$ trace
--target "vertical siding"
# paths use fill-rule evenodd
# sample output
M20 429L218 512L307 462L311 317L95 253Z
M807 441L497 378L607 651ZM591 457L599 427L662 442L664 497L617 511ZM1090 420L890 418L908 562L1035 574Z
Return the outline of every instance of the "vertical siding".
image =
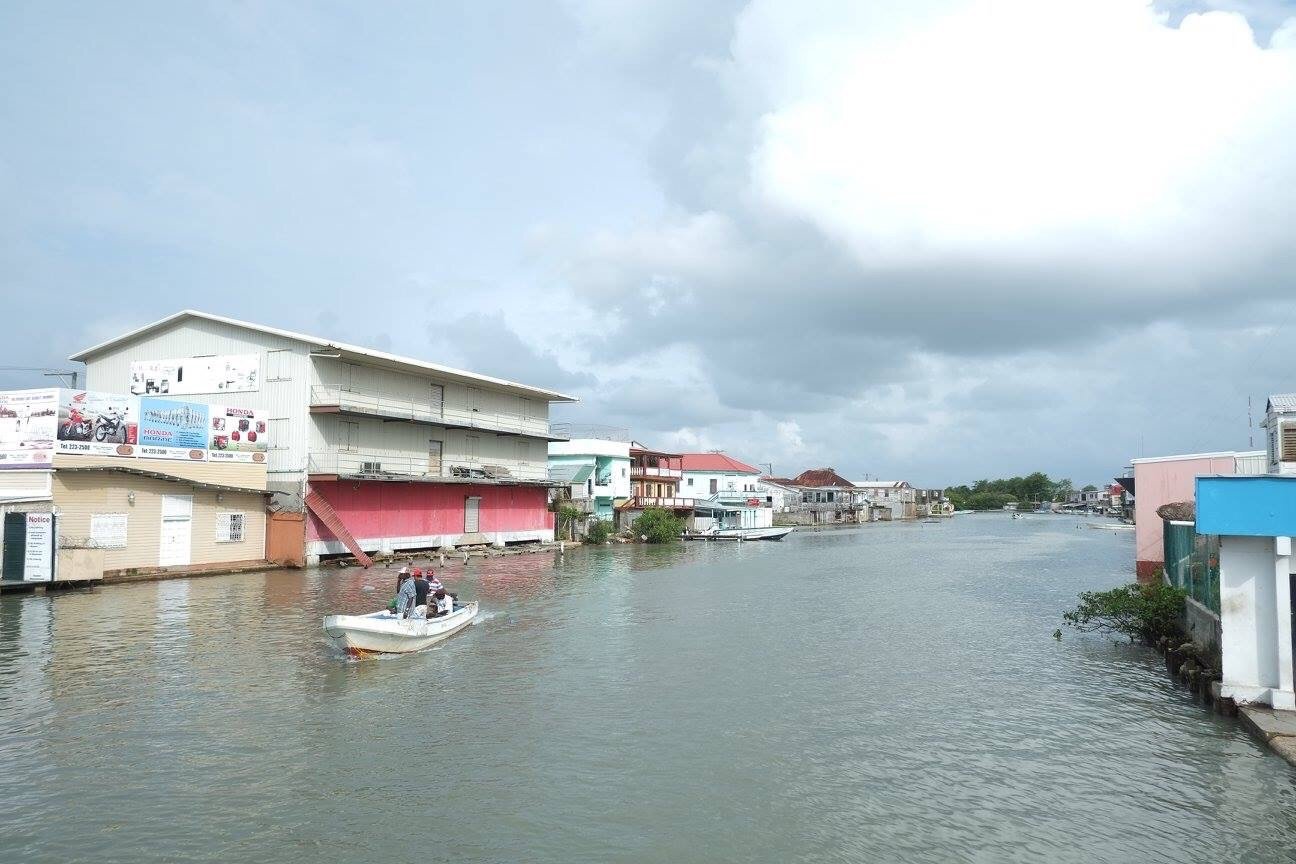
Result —
M109 456L74 454L56 454L54 461L56 469L79 467L128 467L168 475L188 481L264 490L267 483L267 469L263 463L216 462L176 460L157 460L127 459Z
M167 328L112 347L86 363L86 389L128 394L130 387L130 365L132 361L195 357L209 355L258 354L260 358L260 390L247 393L219 393L169 397L178 399L211 404L222 404L264 410L270 418L287 418L287 441L272 440L268 470L271 483L300 483L304 476L308 426L308 393L313 372L307 344L218 322L200 319L184 319ZM283 371L278 378L270 378L271 368ZM272 351L277 355L273 368L269 356Z
M191 564L208 564L264 559L266 518L263 495L255 494L221 493L222 501L217 503L215 492L195 489L188 484L117 474L56 473L53 482L54 505L59 515L60 542L66 545L85 542L90 537L92 514L127 513L127 544L125 548L105 550L105 568L109 570L159 566L162 496L167 495L192 495ZM245 514L244 540L236 543L216 543L217 513L240 512ZM127 494L135 492L135 502L131 505Z
M340 482L313 482L310 487L328 500L352 534L359 538L455 535L464 533L465 499L470 496L481 497L480 533L553 529L553 515L548 509L548 490L542 487L409 483L366 481ZM307 540L334 539L330 531L310 515L307 527Z

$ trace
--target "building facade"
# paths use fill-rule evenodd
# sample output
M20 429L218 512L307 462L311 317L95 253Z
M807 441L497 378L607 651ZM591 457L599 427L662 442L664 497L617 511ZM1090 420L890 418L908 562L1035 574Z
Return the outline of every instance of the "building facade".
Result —
M614 521L617 502L626 502L631 497L630 458L630 445L626 434L626 440L589 437L550 442L548 446L548 467L551 480L566 487L569 499L590 515L604 521Z
M681 454L682 494L696 498L693 529L703 531L713 528L764 528L772 526L773 509L761 489L759 469L721 452Z
M890 510L892 520L912 519L918 517L916 495L916 490L906 481L889 481L865 480L855 482L856 488L861 491L871 505L884 507Z
M284 507L307 510L306 560L349 552L358 554L465 544L552 540L553 522L548 506L549 405L576 400L557 392L317 337L194 311L184 311L77 353L70 359L85 362L88 388L167 393L169 397L255 409L267 415L271 445L267 455L267 485Z

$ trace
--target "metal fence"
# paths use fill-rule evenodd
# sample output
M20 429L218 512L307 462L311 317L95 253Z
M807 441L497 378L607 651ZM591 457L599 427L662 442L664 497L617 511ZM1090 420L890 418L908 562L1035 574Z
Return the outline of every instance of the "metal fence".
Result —
M1196 533L1194 524L1187 522L1165 522L1164 530L1165 571L1167 579L1171 584L1184 589L1190 596L1216 613L1220 614L1219 559L1219 538L1214 535L1204 535Z

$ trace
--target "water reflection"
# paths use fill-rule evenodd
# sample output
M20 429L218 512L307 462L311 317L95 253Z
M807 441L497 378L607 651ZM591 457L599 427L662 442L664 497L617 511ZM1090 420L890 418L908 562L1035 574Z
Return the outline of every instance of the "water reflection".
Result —
M319 625L323 614L374 609L389 599L394 573L333 569L162 582L47 597L0 598L0 721L8 731L0 745L0 860L435 860L401 796L433 800L438 825L453 825L455 861L677 860L821 861L826 860L1275 860L1293 849L1293 784L1290 770L1229 722L1202 711L1166 678L1156 657L1138 647L1051 633L1078 591L1121 582L1131 554L1128 539L1042 520L1026 523L983 517L927 528L898 525L795 535L784 543L627 546L450 562L436 570L451 590L484 604L480 622L431 650L405 658L350 664L326 649Z

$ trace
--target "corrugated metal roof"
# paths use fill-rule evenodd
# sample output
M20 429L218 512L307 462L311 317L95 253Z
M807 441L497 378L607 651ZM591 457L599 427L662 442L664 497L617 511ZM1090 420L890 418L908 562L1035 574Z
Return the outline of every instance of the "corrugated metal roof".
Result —
M1268 411L1285 412L1291 412L1296 411L1296 394L1277 394L1269 396L1268 403Z
M449 377L491 384L543 396L550 402L578 402L577 398L559 392L423 361L359 346L195 310L183 310L68 356L68 360L85 362L88 358L122 342L128 341L186 318L196 318L272 335L282 338L365 358L378 360L398 366L433 372Z
M749 474L759 474L760 470L723 453L713 452L707 453L690 453L682 454L681 458L683 471L697 471L730 472Z
M548 476L551 481L563 484L574 484L583 483L593 474L594 466L588 464L574 463L561 463L553 465L548 468Z
M92 472L107 473L118 473L177 483L211 491L268 496L274 493L267 490L203 482L155 471L151 471L124 466L72 466L68 467L55 467L55 473L88 473Z

